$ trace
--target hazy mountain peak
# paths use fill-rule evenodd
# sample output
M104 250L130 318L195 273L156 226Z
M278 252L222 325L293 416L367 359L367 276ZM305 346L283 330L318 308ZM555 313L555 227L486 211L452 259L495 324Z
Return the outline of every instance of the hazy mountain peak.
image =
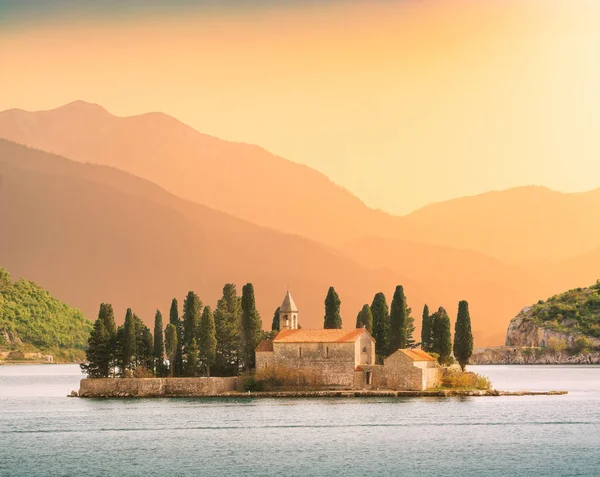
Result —
M91 113L110 115L112 116L112 114L99 104L87 102L83 100L76 100L67 104L48 110L49 111L62 111L72 113L78 113L93 114Z

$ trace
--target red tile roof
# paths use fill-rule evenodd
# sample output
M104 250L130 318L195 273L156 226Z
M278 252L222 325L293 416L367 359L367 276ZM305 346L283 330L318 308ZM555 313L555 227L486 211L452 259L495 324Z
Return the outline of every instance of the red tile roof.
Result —
M430 355L426 352L422 350L418 349L401 349L397 351L399 351L409 358L413 361L435 361L435 358Z
M272 352L273 350L273 341L271 340L262 340L256 348L255 351L258 352Z
M283 330L275 337L274 342L281 343L301 343L305 342L322 343L332 343L336 342L343 343L355 342L363 333L368 333L367 329L361 328L348 330L340 329L329 329L313 330L305 329Z

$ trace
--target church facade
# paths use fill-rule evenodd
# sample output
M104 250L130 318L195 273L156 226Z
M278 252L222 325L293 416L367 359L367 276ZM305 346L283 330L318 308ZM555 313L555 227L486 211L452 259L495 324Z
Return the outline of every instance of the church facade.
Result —
M280 309L280 331L272 341L262 341L256 349L256 368L259 373L275 372L285 381L284 385L294 386L300 383L322 389L369 389L422 390L439 385L440 371L434 358L420 350L399 350L385 359L383 365L375 365L375 340L365 328L351 329L298 329L298 310L288 290Z

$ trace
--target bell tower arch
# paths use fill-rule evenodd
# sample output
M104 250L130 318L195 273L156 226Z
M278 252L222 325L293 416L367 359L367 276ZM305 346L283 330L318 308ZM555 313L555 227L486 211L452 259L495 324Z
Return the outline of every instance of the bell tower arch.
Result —
M289 291L287 291L286 295L280 308L279 317L280 330L291 329L298 329L298 310L293 300Z

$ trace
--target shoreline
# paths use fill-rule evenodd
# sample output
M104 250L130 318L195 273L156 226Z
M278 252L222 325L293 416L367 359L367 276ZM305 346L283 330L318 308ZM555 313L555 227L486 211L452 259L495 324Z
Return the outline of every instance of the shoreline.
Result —
M475 390L443 389L441 390L419 391L372 391L368 390L358 391L282 391L238 392L229 392L213 394L174 394L146 395L142 396L128 393L105 394L89 395L91 394L76 395L72 393L67 397L94 398L213 398L340 398L390 397L400 398L405 397L486 397L517 396L538 396L549 395L554 396L567 395L568 391L563 390L541 391L510 391L488 390Z
M0 361L0 365L57 365L61 365L72 364L77 365L80 363L64 362L51 362L44 360L34 361L36 360L15 360L13 361Z

